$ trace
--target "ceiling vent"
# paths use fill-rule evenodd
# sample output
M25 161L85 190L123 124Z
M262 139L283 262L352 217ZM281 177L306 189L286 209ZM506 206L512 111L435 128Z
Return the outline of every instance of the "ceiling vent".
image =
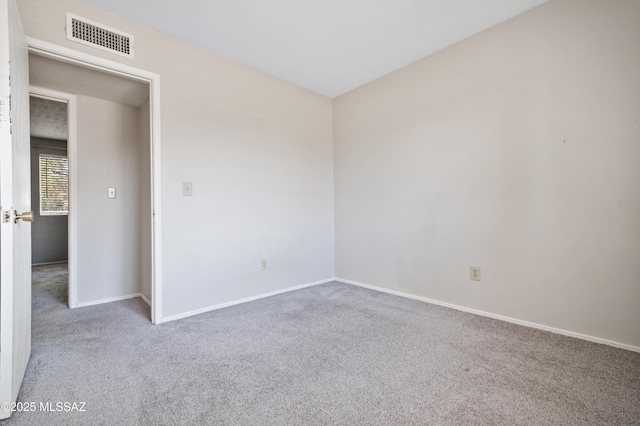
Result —
M113 53L132 58L134 57L133 46L133 36L106 26L72 14L67 12L67 39Z

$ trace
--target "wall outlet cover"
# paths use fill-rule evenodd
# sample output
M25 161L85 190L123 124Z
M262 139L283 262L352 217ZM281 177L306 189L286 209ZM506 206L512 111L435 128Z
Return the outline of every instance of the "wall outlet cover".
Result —
M471 266L470 269L470 279L476 281L481 281L481 268L479 267Z

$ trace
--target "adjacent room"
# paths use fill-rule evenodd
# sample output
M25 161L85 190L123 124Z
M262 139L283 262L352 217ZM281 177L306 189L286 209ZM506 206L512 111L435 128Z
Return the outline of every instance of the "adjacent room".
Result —
M30 52L31 84L61 91L78 98L77 162L78 215L77 271L33 269L31 355L17 401L34 402L39 409L12 413L6 425L49 424L639 424L640 415L640 4L637 0L337 1L315 2L261 1L113 2L105 0L16 0ZM67 223L55 225L57 246L44 259L37 218L32 227L33 263L65 262ZM130 85L94 79L93 88L127 101L98 99L78 85L77 67L107 69L108 78L128 78ZM60 158L69 135L43 138L32 133L32 156ZM119 42L100 43L73 32L77 28L104 30ZM66 402L76 409L49 410L39 402ZM113 114L132 119L122 126L104 119ZM71 277L78 289L76 304L66 287Z
M31 203L35 218L32 227L32 265L41 266L68 263L68 204L67 109L66 103L40 97L30 96L31 145Z

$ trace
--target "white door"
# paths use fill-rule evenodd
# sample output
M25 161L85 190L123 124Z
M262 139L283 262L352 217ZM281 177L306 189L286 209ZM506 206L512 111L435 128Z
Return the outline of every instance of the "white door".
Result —
M29 115L28 50L15 0L0 0L0 203L2 212L0 226L0 418L6 418L11 414L2 403L16 401L31 352L31 225L29 221L30 206Z

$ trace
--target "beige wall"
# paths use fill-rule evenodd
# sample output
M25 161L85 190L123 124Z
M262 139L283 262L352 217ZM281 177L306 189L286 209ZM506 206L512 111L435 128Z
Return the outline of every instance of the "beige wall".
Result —
M328 99L73 0L49 2L18 0L27 35L162 75L162 155L164 314L169 316L334 276L639 347L640 341L640 231L636 224L640 213L640 101L640 35L637 23L640 3L632 0L555 0L332 101ZM136 60L122 58L65 40L64 13L68 11L131 33L136 39ZM483 281L469 281L469 265L482 266ZM181 197L182 181L194 182L194 197ZM270 270L259 272L259 258L269 258Z
M77 96L77 200L78 246L78 305L141 293L141 239L140 142L138 132L138 109L127 105L85 96ZM116 199L107 199L108 187L116 187Z
M146 28L72 0L49 1L17 0L27 36L36 38L159 74L161 78L162 115L163 301L163 316L172 316L240 299L334 277L333 228L332 105L329 99ZM66 11L129 33L135 37L136 59L125 58L65 40L65 15ZM193 182L193 197L181 196L183 181ZM260 258L269 258L269 270L260 271Z
M336 239L336 273L338 277L640 347L640 159L640 1L555 0L334 100ZM482 282L469 281L469 266L482 267Z

